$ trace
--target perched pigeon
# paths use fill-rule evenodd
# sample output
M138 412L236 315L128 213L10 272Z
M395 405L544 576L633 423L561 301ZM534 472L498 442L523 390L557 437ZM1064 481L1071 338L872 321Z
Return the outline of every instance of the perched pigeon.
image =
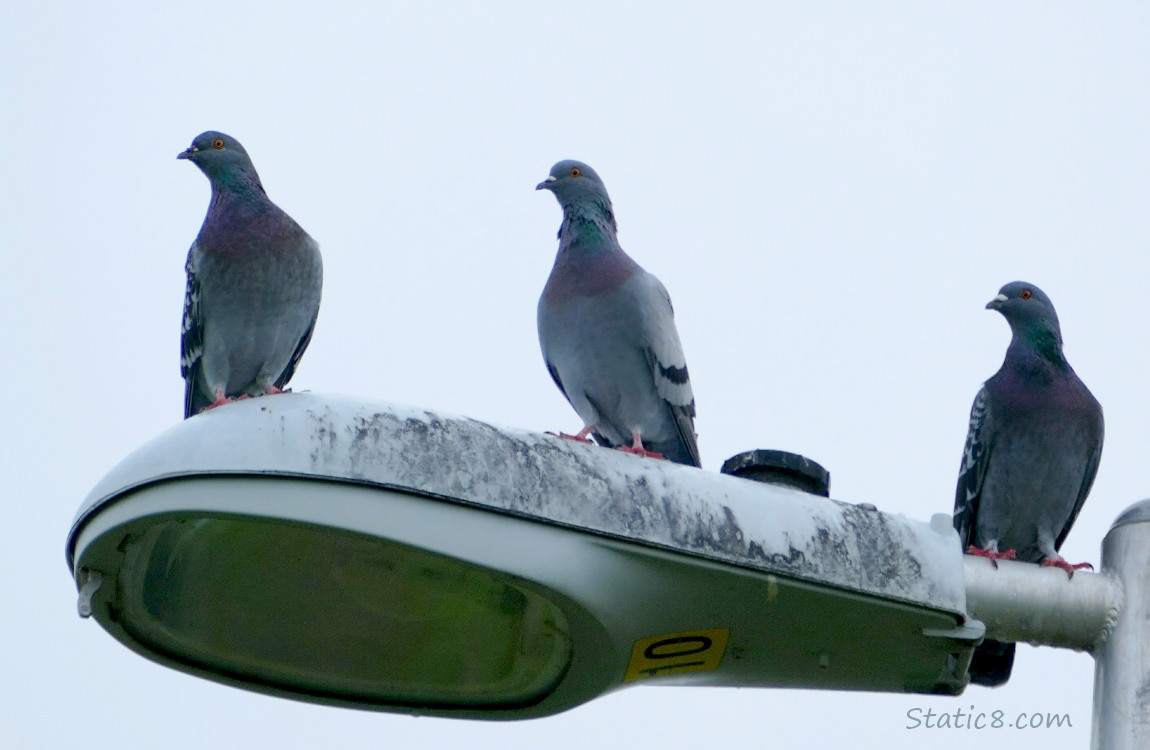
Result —
M268 198L248 154L235 138L210 130L196 137L191 146L176 157L193 162L210 180L212 193L207 215L186 259L187 285L183 317L181 372L186 382L184 418L238 398L277 393L287 384L310 340L319 309L322 283L322 263L318 243Z
M985 383L975 398L956 491L954 524L968 553L986 556L997 566L996 559L1016 559L1062 568L1069 574L1089 564L1072 565L1057 554L1090 491L1100 461L1104 428L1102 408L1066 360L1057 314L1047 295L1031 283L1015 282L1006 285L986 307L1003 313L1013 333L1002 368ZM970 670L973 683L998 686L1009 678L1015 645L986 640L976 651Z
M664 457L681 464L701 465L693 425L695 406L684 355L674 323L672 305L664 286L629 257L616 241L617 225L605 186L594 170L578 161L559 161L538 188L552 191L564 210L556 260L538 305L538 331L545 362L554 381L585 424L574 439L583 440L591 433L599 444L646 456Z

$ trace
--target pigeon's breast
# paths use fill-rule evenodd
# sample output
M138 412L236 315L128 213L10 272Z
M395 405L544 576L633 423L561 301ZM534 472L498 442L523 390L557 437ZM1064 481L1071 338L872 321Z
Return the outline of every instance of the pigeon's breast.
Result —
M631 258L621 251L591 255L582 254L576 247L560 252L543 292L543 298L552 303L560 303L578 297L595 297L609 293L617 289L641 269Z
M1018 383L990 383L996 428L979 511L980 545L997 532L1000 549L1015 549L1021 559L1036 562L1044 557L1037 544L1042 536L1053 542L1071 520L1102 440L1101 410L1078 378L1072 376L1053 380L1041 387L1020 387Z
M539 330L544 356L557 373L575 410L586 423L593 424L614 444L629 443L634 429L656 440L671 439L675 432L668 418L666 406L656 390L650 363L642 338L643 326L641 314L624 286L596 295L572 296L556 301L541 299L539 310Z

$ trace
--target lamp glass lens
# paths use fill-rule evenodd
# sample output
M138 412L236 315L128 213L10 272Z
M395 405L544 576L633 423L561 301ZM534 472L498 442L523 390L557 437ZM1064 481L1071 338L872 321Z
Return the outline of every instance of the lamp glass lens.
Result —
M571 639L564 615L554 603L517 582L459 560L398 543L324 527L239 517L157 522L146 534L128 540L118 582L122 624L138 641L173 658L230 678L322 698L368 704L427 706L509 706L533 704L550 693L559 682L571 659Z

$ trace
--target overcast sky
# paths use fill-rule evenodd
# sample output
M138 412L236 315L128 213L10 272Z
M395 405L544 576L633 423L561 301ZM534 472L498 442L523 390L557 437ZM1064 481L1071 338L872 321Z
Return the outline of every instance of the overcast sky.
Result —
M207 210L208 181L176 155L202 130L219 129L239 138L255 161L270 196L322 244L325 292L315 336L292 384L297 388L405 403L533 430L576 430L581 423L546 375L535 334L535 304L552 262L560 211L552 196L532 190L558 159L581 158L600 172L614 200L623 247L669 288L696 392L700 449L706 470L750 447L782 448L808 455L831 470L833 497L924 520L950 509L972 396L1000 364L1010 334L1004 320L982 308L1004 282L1022 278L1043 287L1059 310L1069 360L1106 408L1107 443L1094 491L1062 551L1071 561L1098 561L1101 538L1123 508L1150 494L1150 404L1147 400L1150 235L1150 5L1053 2L655 4L632 12L616 2L546 3L358 3L4 3L0 8L4 148L0 148L0 314L7 415L3 619L1 746L15 748L309 748L313 747L688 748L741 745L968 748L973 742L1080 749L1089 743L1093 660L1084 654L1020 647L1013 681L996 691L972 687L961 697L636 687L549 719L492 724L338 710L257 695L180 674L137 657L75 611L75 588L64 562L65 533L88 491L115 463L182 417L178 353L186 252ZM975 731L908 729L908 710L1068 713L1072 729Z

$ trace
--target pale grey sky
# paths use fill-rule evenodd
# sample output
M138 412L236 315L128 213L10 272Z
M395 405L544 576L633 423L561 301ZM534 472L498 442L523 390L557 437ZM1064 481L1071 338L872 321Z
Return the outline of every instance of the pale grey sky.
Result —
M832 496L923 520L950 509L970 403L980 383L999 366L1010 334L1004 321L982 307L1005 281L1028 279L1048 292L1060 312L1069 359L1106 408L1107 442L1095 489L1063 551L1069 559L1098 561L1101 538L1121 509L1149 494L1150 403L1145 398L1150 312L1142 282L1150 276L1150 6L1135 2L651 4L626 10L617 3L421 3L387 9L374 3L56 4L7 2L0 10L0 60L5 106L0 168L3 388L8 397L8 535L0 553L10 583L4 599L0 746L17 748L458 746L516 748L681 748L737 744L965 748L976 742L1080 749L1088 744L1093 661L1086 655L1022 647L1011 684L950 699L895 695L643 687L626 690L556 717L523 723L488 724L347 711L259 696L176 673L139 658L75 612L75 589L64 564L63 545L74 510L112 465L181 417L178 339L186 253L207 208L208 181L176 156L203 129L221 129L245 143L270 194L322 244L327 285L314 340L292 384L299 388L408 403L532 430L575 430L580 422L546 376L535 335L535 304L553 259L560 212L552 197L532 190L559 158L580 158L596 168L614 197L623 247L669 288L696 391L701 454L709 471L737 451L769 446L807 454L832 471ZM906 730L909 710L1069 713L1072 730Z

